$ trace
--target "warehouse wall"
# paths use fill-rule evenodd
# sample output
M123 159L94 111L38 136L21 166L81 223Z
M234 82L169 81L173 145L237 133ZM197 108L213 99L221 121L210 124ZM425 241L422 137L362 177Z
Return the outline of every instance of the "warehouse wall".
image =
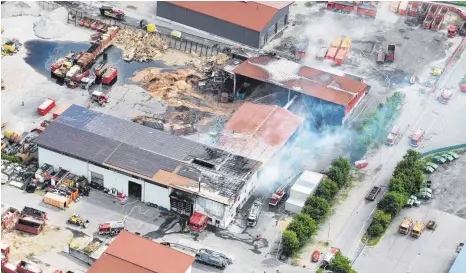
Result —
M323 125L339 126L342 125L345 116L345 112L346 108L344 106L325 101L318 98L313 97L304 95L302 95L303 102L304 102L311 113L313 118L311 125L315 126L315 122L320 127Z
M261 47L271 40L274 36L284 30L285 26L288 22L289 18L288 19L289 13L289 6L286 7L278 11L264 29L260 32L260 36L259 40L260 42L259 46Z
M60 167L69 171L74 174L82 176L88 177L88 169L87 162L72 158L62 154L43 148L39 147L38 152L39 162L39 166L41 166L45 163L52 165L57 172Z
M91 178L91 172L94 172L103 175L104 188L114 188L128 196L128 182L131 181L140 184L142 187L142 192L141 201L146 202L150 202L164 207L170 209L169 191L168 187L159 186L134 177L129 176L124 174L89 163L39 147L38 153L39 157L39 165L46 163L53 166L57 171L60 167L69 171L74 174L86 177L89 181Z
M222 37L253 47L259 48L259 39L260 33L234 24L224 21L199 13L182 8L166 2L160 1L157 5L157 16L192 27Z

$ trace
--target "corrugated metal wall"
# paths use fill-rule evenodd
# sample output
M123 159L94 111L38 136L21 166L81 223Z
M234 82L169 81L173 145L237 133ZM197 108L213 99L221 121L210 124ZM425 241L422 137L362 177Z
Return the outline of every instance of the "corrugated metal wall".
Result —
M157 7L157 16L192 27L218 36L223 37L236 42L253 47L259 48L260 33L249 29L202 14L179 7L166 2L158 2ZM288 7L277 13L275 22L270 23L267 29L275 25L276 22L286 14L288 14Z
M289 10L289 6L288 6L278 11L266 27L261 31L260 36L260 47L262 47L276 35L282 31L288 23Z

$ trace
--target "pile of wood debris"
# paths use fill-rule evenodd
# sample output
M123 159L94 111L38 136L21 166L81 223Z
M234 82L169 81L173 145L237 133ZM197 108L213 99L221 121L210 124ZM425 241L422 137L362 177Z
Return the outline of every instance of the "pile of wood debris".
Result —
M118 33L115 39L114 38L114 43L123 47L123 59L128 60L134 60L140 62L151 61L159 59L165 52L169 47L167 42L163 40L160 36L129 29L121 29Z

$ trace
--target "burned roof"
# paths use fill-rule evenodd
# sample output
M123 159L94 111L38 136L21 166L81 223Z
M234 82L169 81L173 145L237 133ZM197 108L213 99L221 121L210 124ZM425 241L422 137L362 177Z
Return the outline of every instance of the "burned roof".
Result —
M233 73L241 75L288 89L340 105L347 106L355 97L360 96L364 93L368 86L364 83L347 77L333 74L320 70L299 64L289 60L271 56L261 56L248 59L234 69Z
M258 161L232 154L226 151L205 145L161 131L72 104L68 109L59 116L35 141L41 147L72 156L88 162L113 168L158 183L171 184L154 178L159 171L174 173L200 183L204 191L209 190L219 195L224 201L233 199L247 180L251 177L261 164ZM210 177L220 177L219 180L229 184L234 190L223 190L224 185L220 185Z
M219 147L234 153L246 156L257 160L264 161L270 157L280 148L286 143L303 122L302 118L278 106L248 103L244 103L235 113L231 119L226 124L222 135L219 140Z
M272 19L279 10L291 5L294 1L266 2L242 1L167 1L171 4L186 9L207 15L220 20L225 21L256 31L262 31Z
M143 273L185 273L191 266L194 261L194 257L169 247L162 245L151 240L131 233L126 231L122 231L118 235L97 261L89 268L88 273L107 273L120 272Z

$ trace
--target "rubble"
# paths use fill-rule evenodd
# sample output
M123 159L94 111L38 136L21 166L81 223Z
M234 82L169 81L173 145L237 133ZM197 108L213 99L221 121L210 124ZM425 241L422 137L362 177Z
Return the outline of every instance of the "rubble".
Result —
M58 38L64 36L69 32L70 28L67 23L68 23L68 11L65 7L61 7L52 11L46 15L41 16L37 18L34 22L34 32L37 37L44 39Z
M159 35L150 34L143 32L135 30L125 29L121 29L114 40L114 43L123 47L123 58L126 60L134 60L139 62L143 62L156 60L160 58L165 52L168 48L167 42L162 39Z

